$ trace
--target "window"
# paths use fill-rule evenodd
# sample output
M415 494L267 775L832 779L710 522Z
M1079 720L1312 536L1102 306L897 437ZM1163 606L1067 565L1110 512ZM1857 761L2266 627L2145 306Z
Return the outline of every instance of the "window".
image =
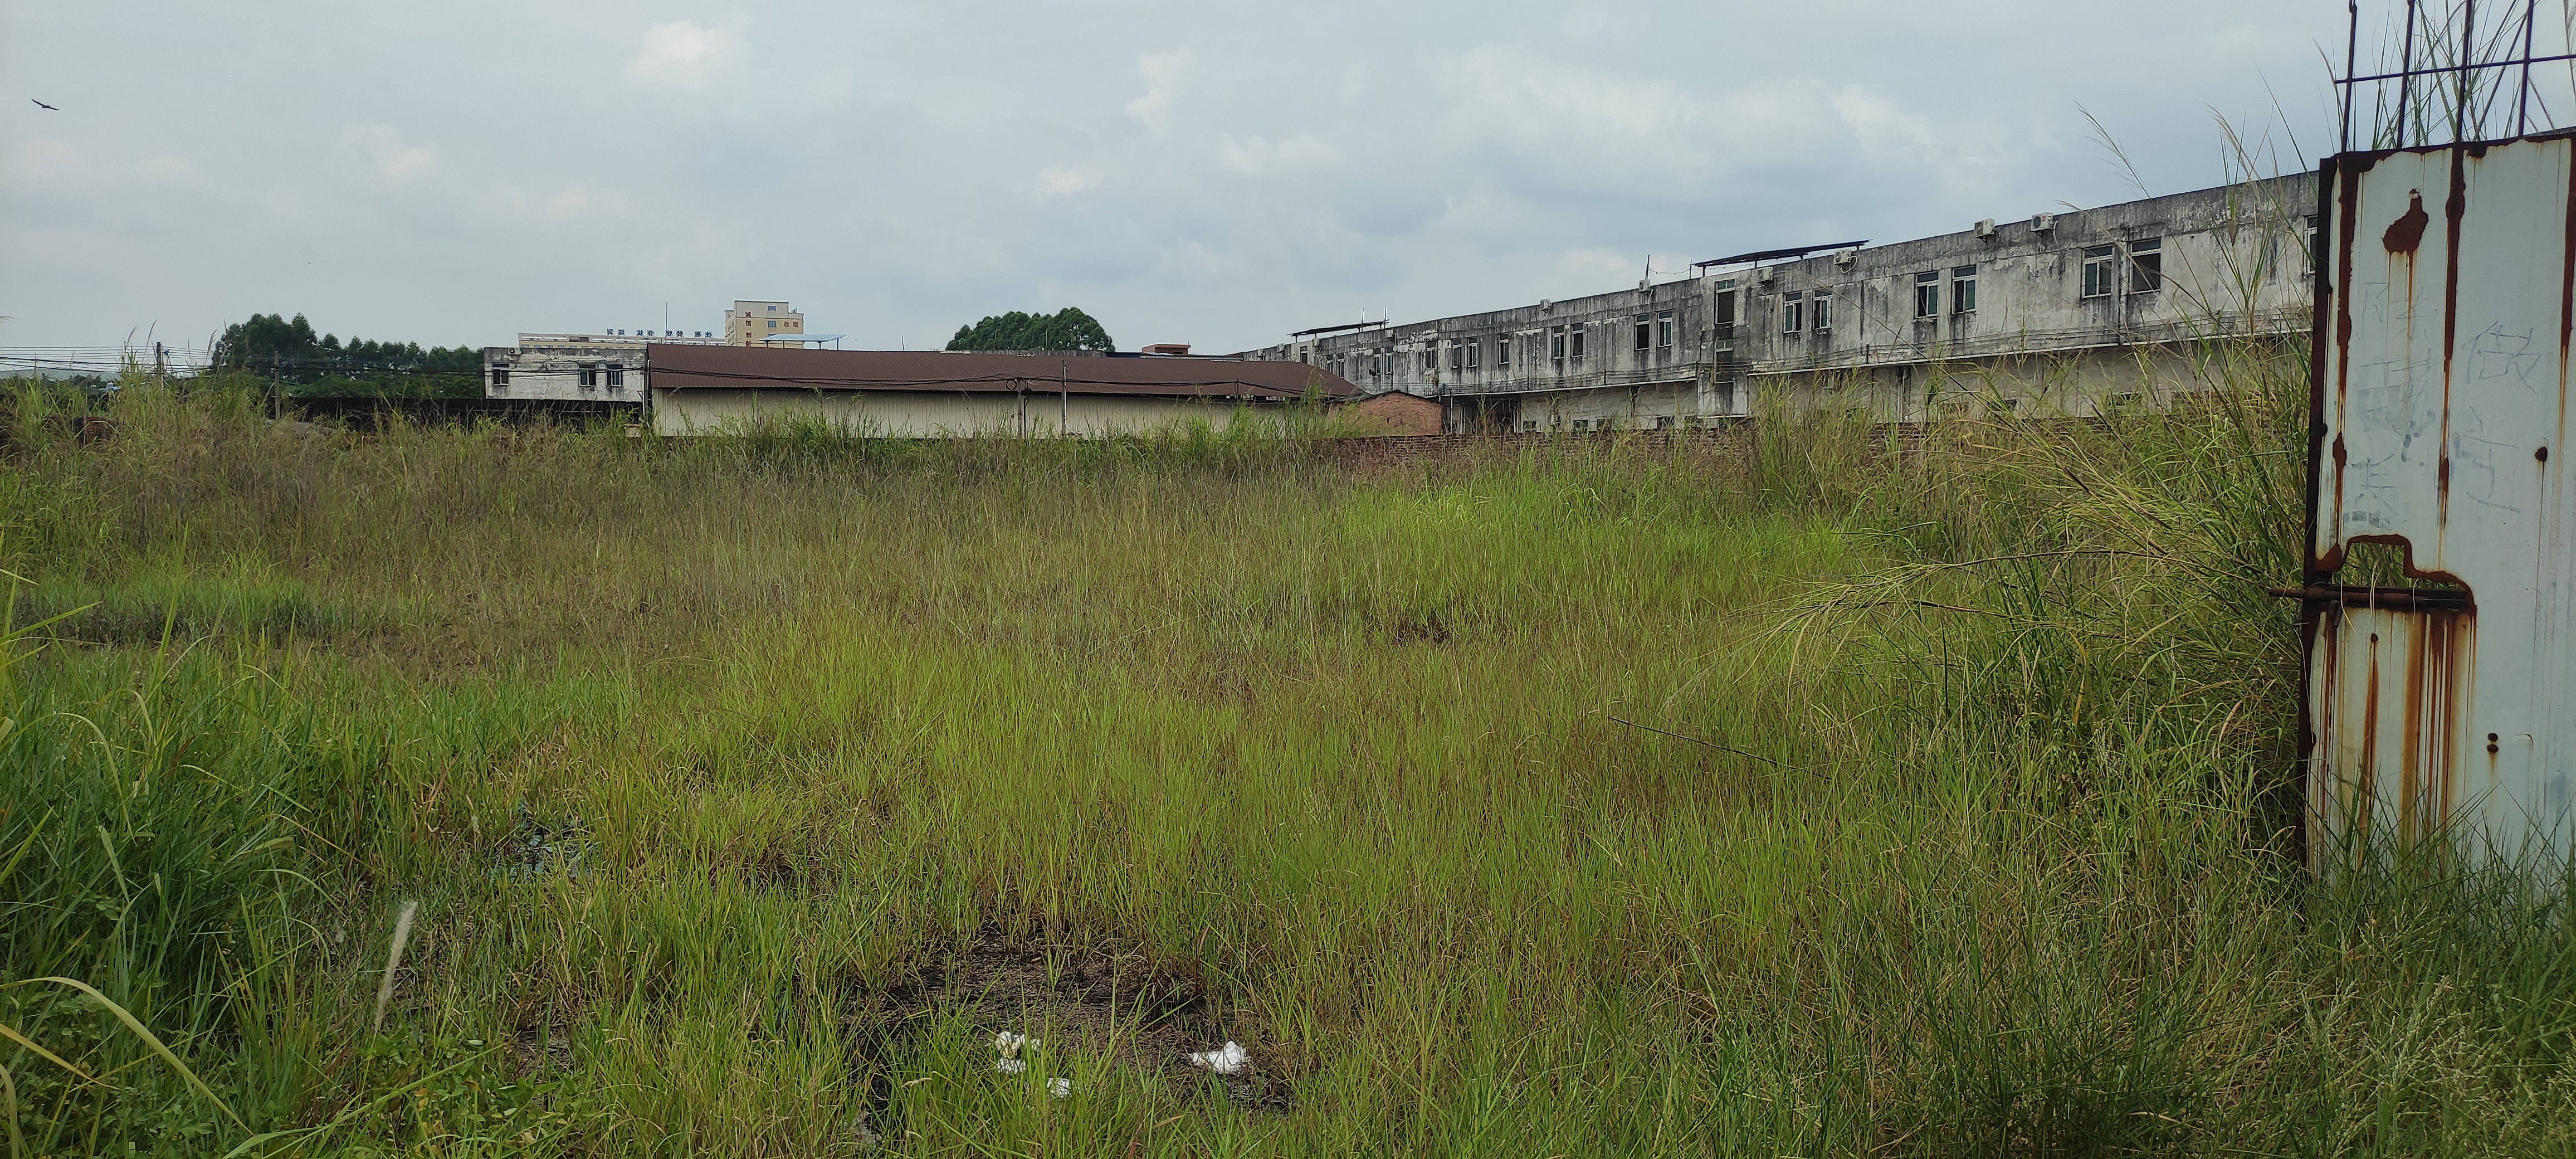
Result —
M2130 245L2130 293L2153 292L2161 288L2161 238L2134 240Z
M2081 297L2088 299L2108 296L2113 293L2114 285L2113 275L2116 247L2109 245L2086 247L2082 252L2081 276L2082 280Z
M1952 313L1958 315L1973 314L1976 309L1976 268L1972 265L1953 268L1951 272L1952 288Z
M1514 336L1507 334L1498 339L1496 351L1497 355L1496 370L1509 371L1511 364L1511 353Z
M1919 319L1936 318L1939 313L1940 289L1940 275L1938 271L1926 271L1915 274L1915 317Z
M1420 369L1425 374L1429 374L1437 370L1437 353L1436 348L1430 345L1425 345L1420 354Z
M578 385L584 387L597 387L597 370L593 368L581 368L578 373Z
M1793 291L1782 294L1780 310L1782 325L1781 332L1785 335L1799 334L1803 328L1803 293Z
M1835 297L1830 291L1817 291L1812 295L1810 312L1813 332L1822 333L1829 331L1832 325L1832 311Z
M1651 349L1652 329L1650 319L1641 316L1633 322L1633 350L1642 353Z
M2325 266L2326 256L2322 244L2323 240L2319 230L2319 217L2314 213L2305 216L2305 240L2311 270L2321 269Z
M1733 328L1736 322L1736 292L1731 289L1722 289L1715 294L1713 323L1716 337L1720 341L1732 340Z
M1572 361L1579 363L1583 360L1585 352L1585 324L1576 323L1570 327L1570 354Z
M611 365L607 370L607 385L611 387L620 387L624 386L623 367L616 365Z
M773 330L778 329L778 322L775 320L769 320L767 323L767 328Z
M1674 345L1674 324L1672 311L1660 311L1657 316L1657 347L1669 349Z
M492 372L492 385L496 387L506 387L509 383L509 370L505 368L494 368Z
M1480 369L1482 345L1482 338L1470 339L1466 344L1466 369Z
M1566 356L1566 335L1563 326L1550 329L1550 350L1552 362L1562 363Z
M777 307L774 303L766 306L767 310L772 313L776 312Z

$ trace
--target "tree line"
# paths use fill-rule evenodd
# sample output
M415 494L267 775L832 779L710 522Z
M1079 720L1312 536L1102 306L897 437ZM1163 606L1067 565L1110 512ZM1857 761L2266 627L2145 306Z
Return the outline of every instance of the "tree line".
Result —
M212 360L216 369L274 378L303 394L394 394L410 396L460 397L481 395L482 353L469 346L424 347L416 342L380 341L353 337L345 342L330 333L319 333L300 312L290 320L279 314L254 314L246 321L229 325L215 343Z

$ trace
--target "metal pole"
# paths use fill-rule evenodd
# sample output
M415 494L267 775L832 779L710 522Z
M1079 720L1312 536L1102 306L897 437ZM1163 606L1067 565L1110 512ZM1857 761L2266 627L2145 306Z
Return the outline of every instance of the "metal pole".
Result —
M2522 74L2519 88L2515 133L2516 138L2525 135L2530 91L2531 58L2533 54L2534 19L2537 0L2527 0Z
M2393 147L2402 148L2406 146L2406 120L2411 94L2412 47L2414 40L2417 11L2417 0L2407 0L2405 14L2406 26L2404 33L2399 77L2401 88L2394 121L2396 134L2392 142Z
M2474 0L2464 0L2463 17L2459 47L2461 69L2455 102L2453 144L2466 140L2465 116L2472 93L2474 69L2470 68L2474 55Z
M2352 149L2352 114L2356 86L2353 79L2357 74L2358 0L2348 0L2348 38L2347 69L2342 83L2341 136L2341 151L2348 152Z

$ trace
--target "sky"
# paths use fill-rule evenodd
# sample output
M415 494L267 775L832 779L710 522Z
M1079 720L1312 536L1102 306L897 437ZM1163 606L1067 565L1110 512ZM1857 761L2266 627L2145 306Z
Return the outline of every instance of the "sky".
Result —
M342 337L506 346L521 331L716 329L732 299L787 299L848 348L934 347L987 313L1083 307L1126 349L1167 340L1215 353L1255 348L1307 327L1390 317L1399 322L1613 290L1739 251L1862 238L1891 241L2223 183L2232 173L2224 121L2262 148L2265 171L2302 170L2334 146L2325 45L2340 62L2346 10L2338 0L1869 0L1388 4L1195 2L871 3L264 0L257 4L0 1L0 349L165 341L189 347L254 312L297 314Z

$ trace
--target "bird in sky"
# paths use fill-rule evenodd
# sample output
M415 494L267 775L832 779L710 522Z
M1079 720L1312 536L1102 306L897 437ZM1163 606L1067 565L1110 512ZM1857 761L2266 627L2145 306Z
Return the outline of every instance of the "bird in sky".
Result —
M40 108L51 111L60 111L56 106L52 106L41 101L41 100L30 99Z

